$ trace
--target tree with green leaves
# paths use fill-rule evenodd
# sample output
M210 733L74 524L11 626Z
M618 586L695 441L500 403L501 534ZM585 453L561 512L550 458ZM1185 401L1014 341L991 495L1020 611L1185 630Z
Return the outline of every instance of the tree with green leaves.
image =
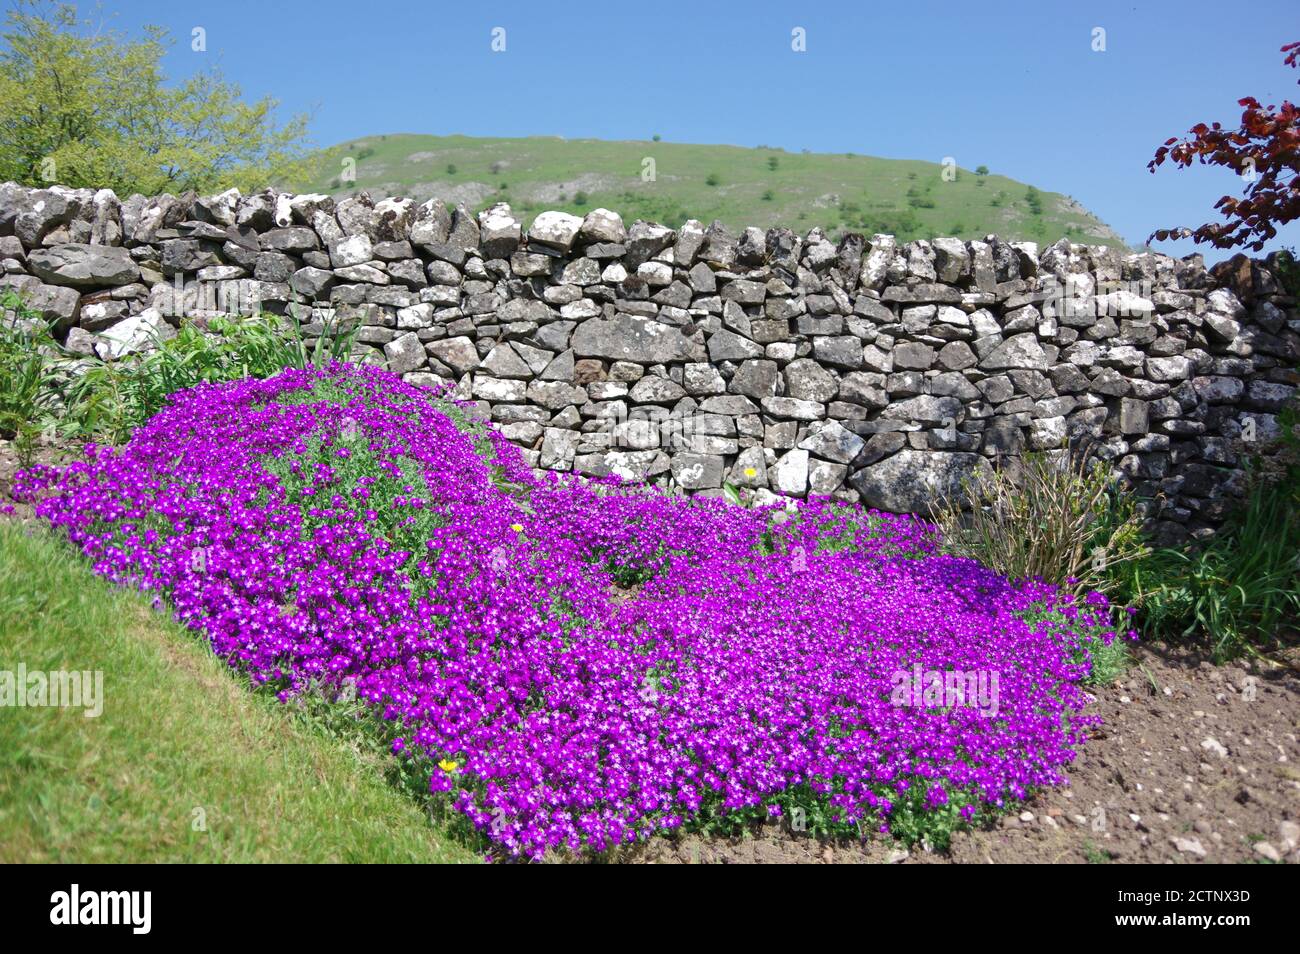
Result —
M161 60L171 42L164 28L148 26L140 39L80 20L74 5L17 0L7 16L0 55L0 178L28 185L61 184L76 187L110 187L122 195L186 191L213 192L234 186L248 192L273 184L295 185L305 174L307 116L294 116L281 125L275 117L277 102L269 97L246 103L239 87L211 68L173 85L166 82Z

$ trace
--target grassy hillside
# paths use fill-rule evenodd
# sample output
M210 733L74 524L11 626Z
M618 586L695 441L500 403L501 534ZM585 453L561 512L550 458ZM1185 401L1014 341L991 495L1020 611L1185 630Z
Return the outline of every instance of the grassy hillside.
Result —
M390 760L261 695L250 693L197 637L150 609L144 596L112 588L54 536L0 521L0 669L103 671L103 712L87 719L80 709L0 707L0 862L140 862L144 861L323 862L452 862L476 860L468 848L433 825L415 801L383 778Z
M997 175L958 169L956 181L944 181L939 163L839 154L789 153L779 149L637 141L565 140L551 136L515 139L395 134L358 139L323 151L309 189L342 196L363 189L423 199L433 196L478 209L504 199L528 223L537 212L556 208L578 213L601 206L617 210L628 223L639 217L679 226L686 218L719 219L731 227L784 225L802 231L817 225L832 231L890 232L904 239L943 236L977 238L994 232L1008 239L1048 243L1066 235L1078 242L1124 246L1109 228L1072 199ZM642 179L645 159L654 159L654 182ZM355 183L348 183L343 171L348 160L355 161Z

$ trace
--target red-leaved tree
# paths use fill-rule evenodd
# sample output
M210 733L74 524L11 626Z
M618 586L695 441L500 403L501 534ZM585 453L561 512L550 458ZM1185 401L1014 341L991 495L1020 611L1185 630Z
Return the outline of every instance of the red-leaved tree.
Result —
M1300 217L1300 109L1289 101L1265 107L1251 96L1238 101L1243 110L1240 129L1225 129L1218 123L1196 125L1189 130L1189 139L1170 138L1156 152L1148 167L1152 173L1168 159L1177 166L1188 167L1194 162L1233 169L1247 184L1244 197L1223 196L1214 205L1228 221L1204 224L1194 229L1182 228L1158 229L1149 239L1190 238L1197 243L1209 243L1222 249L1244 246L1258 252L1277 232L1277 228ZM1282 46L1286 65L1295 68L1300 54L1300 41Z

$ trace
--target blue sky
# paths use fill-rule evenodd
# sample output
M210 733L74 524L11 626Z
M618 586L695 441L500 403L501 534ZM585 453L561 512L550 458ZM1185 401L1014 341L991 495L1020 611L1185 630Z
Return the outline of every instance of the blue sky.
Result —
M274 94L288 111L311 111L314 140L324 146L366 134L409 132L584 137L732 143L941 161L946 156L1073 196L1135 244L1157 227L1206 222L1219 195L1241 191L1237 179L1223 170L1146 171L1155 147L1199 120L1237 124L1240 97L1252 94L1267 104L1300 98L1300 72L1283 67L1278 47L1300 37L1300 5L1293 0L1258 0L1247 7L1222 0L1169 3L887 2L578 2L286 2L140 0L103 4L108 23L133 33L144 22L167 26L177 39L166 65L172 77L215 63L249 95ZM1300 246L1300 224L1283 231L1276 245ZM207 52L189 49L193 27L206 29ZM493 27L506 29L506 52L490 50ZM791 51L791 30L806 30L807 52ZM1178 255L1194 250L1190 243L1158 243L1158 248ZM1091 49L1095 27L1105 29L1106 51Z

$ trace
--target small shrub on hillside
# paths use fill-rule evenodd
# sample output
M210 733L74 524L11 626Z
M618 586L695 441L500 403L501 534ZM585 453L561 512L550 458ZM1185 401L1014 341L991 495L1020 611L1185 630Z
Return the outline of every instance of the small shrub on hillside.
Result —
M1031 214L1035 216L1040 216L1043 210L1041 193L1034 186L1029 186L1026 191L1024 198L1029 208Z

